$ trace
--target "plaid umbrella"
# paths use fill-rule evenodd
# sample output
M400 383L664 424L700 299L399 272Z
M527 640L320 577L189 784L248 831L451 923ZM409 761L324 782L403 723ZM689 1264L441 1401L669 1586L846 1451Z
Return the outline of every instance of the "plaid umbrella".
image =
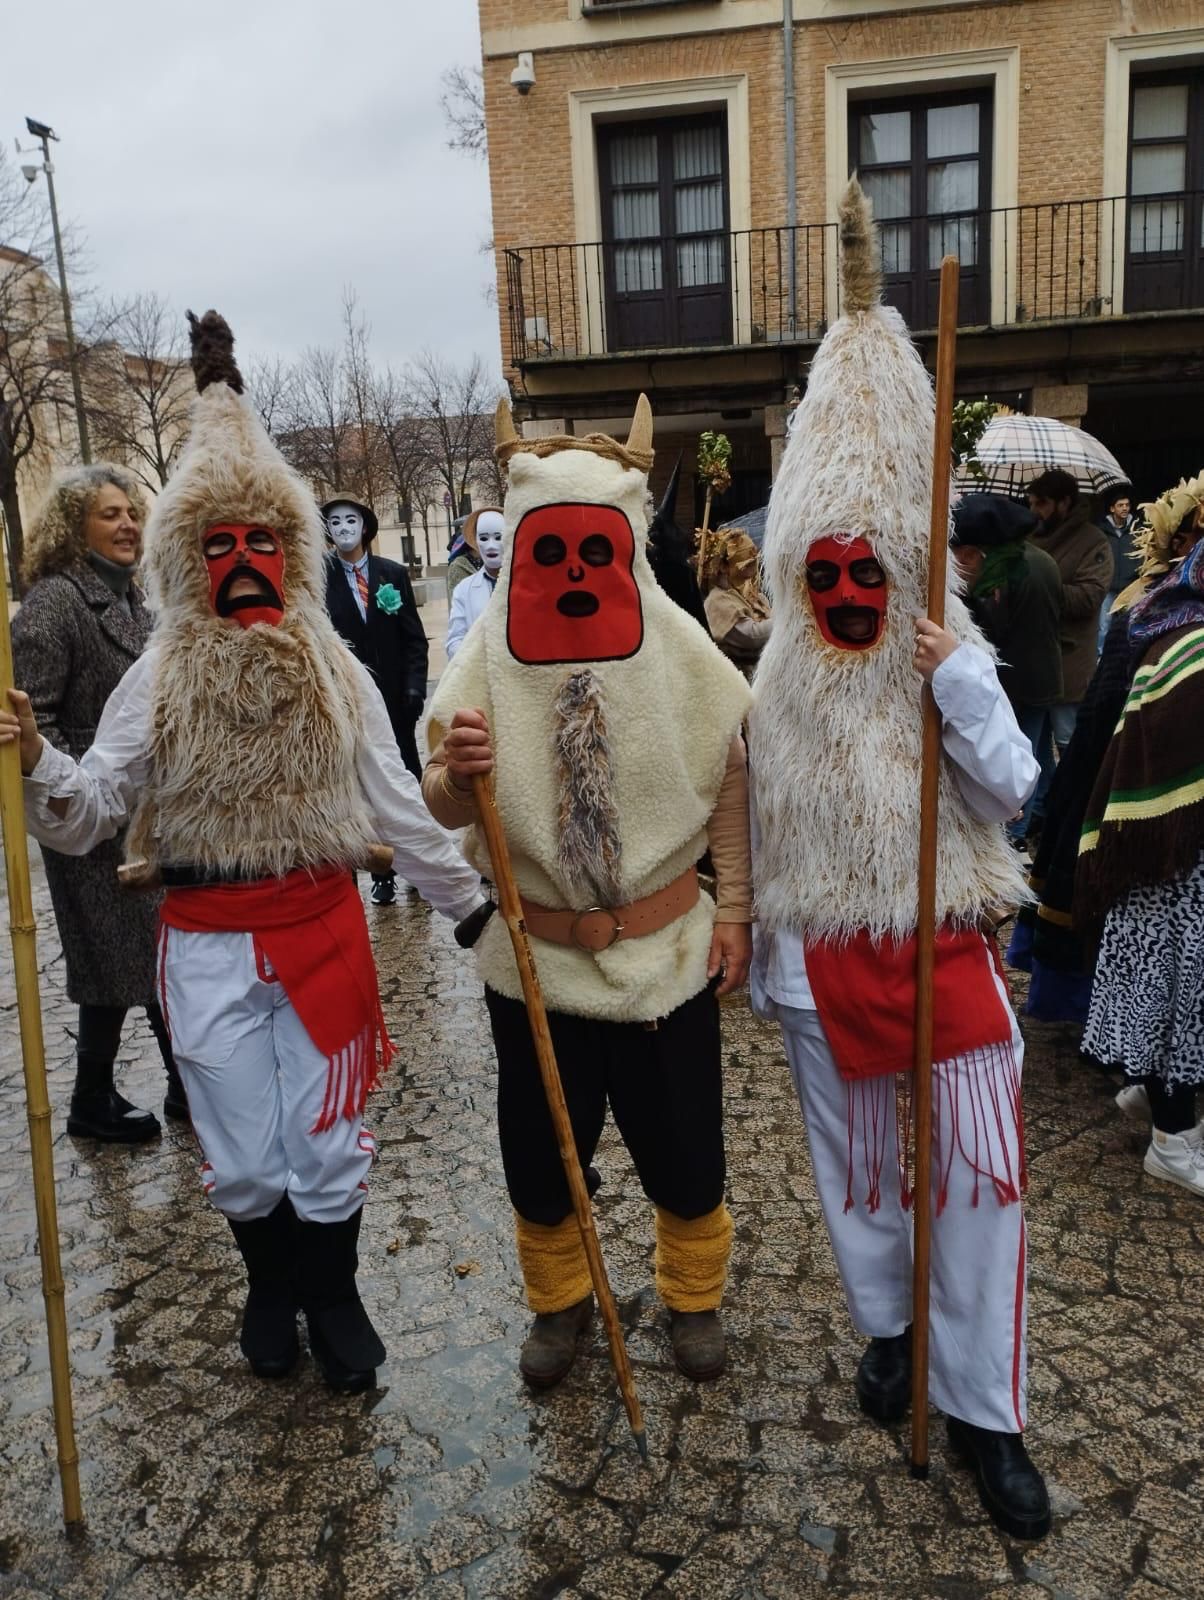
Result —
M1059 468L1075 478L1081 493L1091 494L1131 481L1112 455L1097 439L1079 429L1050 418L1013 414L994 418L981 434L974 456L977 472L964 462L956 473L959 490L998 493L1021 497L1030 482L1047 469Z

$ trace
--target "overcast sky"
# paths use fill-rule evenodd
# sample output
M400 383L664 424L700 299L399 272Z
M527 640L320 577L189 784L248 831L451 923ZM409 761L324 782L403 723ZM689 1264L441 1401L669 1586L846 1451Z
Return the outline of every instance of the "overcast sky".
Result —
M187 8L166 0L5 0L0 51L0 133L10 154L27 114L53 126L63 142L53 148L60 213L83 230L95 285L107 295L158 289L183 311L214 306L228 316L243 353L294 355L306 345L337 342L342 285L354 284L371 327L374 357L398 364L425 346L461 362L476 351L500 370L496 310L484 300L493 265L478 249L491 233L485 163L448 151L438 102L443 69L480 60L476 0L213 0Z

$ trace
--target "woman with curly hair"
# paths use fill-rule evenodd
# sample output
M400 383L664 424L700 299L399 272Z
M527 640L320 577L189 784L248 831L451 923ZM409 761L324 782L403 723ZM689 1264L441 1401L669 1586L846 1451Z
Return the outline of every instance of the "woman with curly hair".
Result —
M102 463L69 468L57 474L28 535L24 571L29 588L12 626L16 676L29 693L43 738L78 759L92 744L105 701L151 637L152 618L135 579L146 507L134 476L120 466ZM174 1065L162 1014L154 998L158 904L154 896L131 896L119 887L117 873L124 843L120 834L78 859L41 846L66 966L68 998L79 1006L76 1077L67 1125L69 1134L114 1142L138 1143L157 1136L161 1125L151 1112L137 1109L114 1088L113 1072L127 1009L144 1006L167 1070L166 1117L187 1119L187 1101Z

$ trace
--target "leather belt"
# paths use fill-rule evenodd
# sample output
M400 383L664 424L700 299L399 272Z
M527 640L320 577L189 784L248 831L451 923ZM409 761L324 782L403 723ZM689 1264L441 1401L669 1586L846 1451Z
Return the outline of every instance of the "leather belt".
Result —
M700 898L697 869L692 866L662 889L622 907L591 906L580 911L547 909L522 897L522 912L528 932L536 938L594 953L608 949L620 940L642 937L660 931L690 911Z

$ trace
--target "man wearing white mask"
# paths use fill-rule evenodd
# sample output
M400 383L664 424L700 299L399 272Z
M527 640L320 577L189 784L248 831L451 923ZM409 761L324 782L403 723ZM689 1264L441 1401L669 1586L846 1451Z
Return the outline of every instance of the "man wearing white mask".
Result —
M379 525L371 507L345 497L336 497L321 508L328 537L335 549L326 563L326 608L336 629L356 657L370 670L385 702L396 743L406 768L417 777L422 776L414 729L425 702L429 647L408 573L404 566L370 552ZM376 905L394 904L396 892L395 874L373 875L372 902Z
M502 511L496 508L484 508L477 512L466 531L466 536L475 546L483 563L481 569L470 578L458 584L452 596L446 643L446 656L451 660L474 622L484 611L494 591L502 562L504 543L504 519Z

